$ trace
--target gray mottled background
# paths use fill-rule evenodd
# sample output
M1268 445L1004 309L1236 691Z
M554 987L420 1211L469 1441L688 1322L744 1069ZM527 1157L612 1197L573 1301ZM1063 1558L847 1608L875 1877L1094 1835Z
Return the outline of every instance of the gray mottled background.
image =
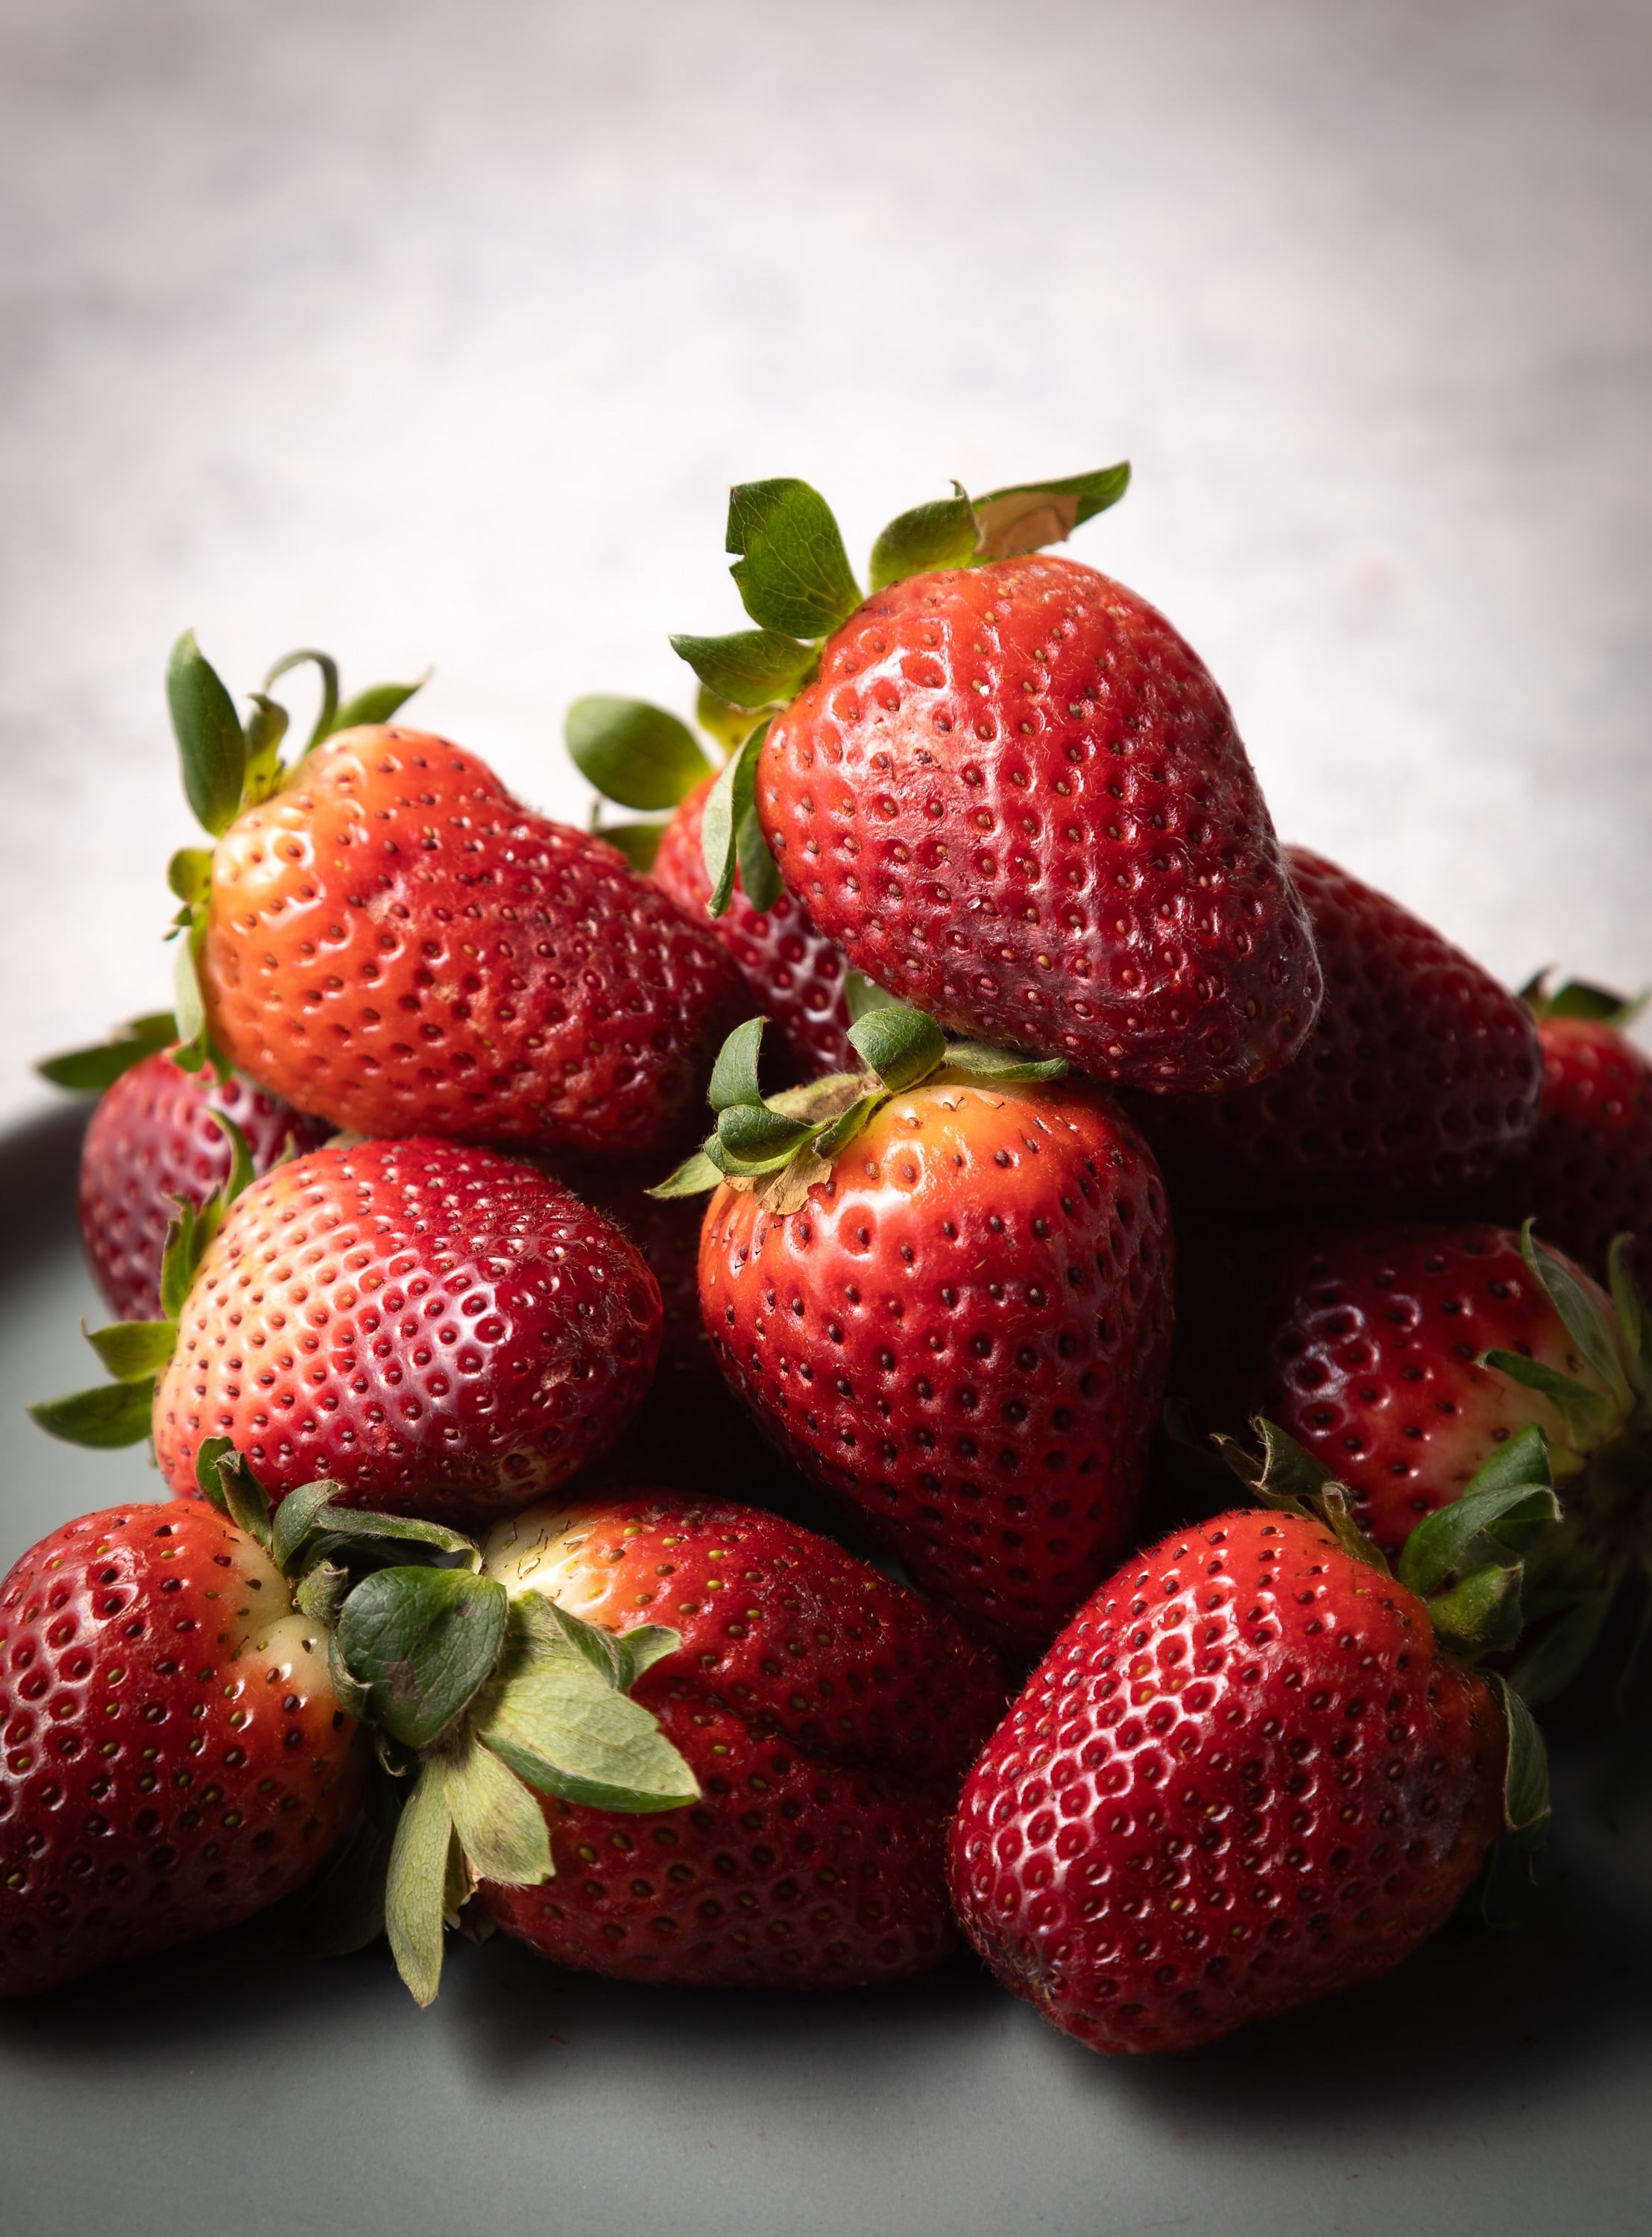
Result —
M1161 602L1225 681L1286 834L1312 839L1431 914L1506 974L1551 960L1636 984L1652 970L1646 616L1652 603L1651 10L1635 1L839 0L833 5L518 0L6 0L0 10L0 288L1 1110L34 1097L25 1059L164 998L162 858L187 835L159 687L167 645L189 623L238 690L293 642L333 646L356 680L436 666L426 717L491 758L530 799L580 813L557 741L567 698L598 688L687 700L665 632L738 619L719 546L729 480L796 471L827 490L859 551L890 512L936 491L1133 457L1135 490L1074 547Z
M736 624L720 535L731 478L800 472L829 492L859 551L889 514L962 478L977 486L1133 457L1135 490L1074 546L1161 602L1225 681L1282 826L1392 888L1510 976L1551 960L1629 985L1652 977L1647 616L1652 606L1652 4L1563 0L0 0L0 1118L44 1100L27 1060L165 998L163 857L187 837L159 685L168 643L188 623L239 690L293 643L332 645L356 682L436 666L426 717L484 753L531 799L582 814L556 742L567 698L601 688L688 701L665 632ZM1130 2237L1166 2229L1290 2237L1640 2237L1652 2147L1652 1784L1610 1724L1563 1739L1560 1843L1518 1937L1448 1935L1386 1983L1188 2059L1100 2062L1066 2044L968 1963L883 1998L712 1997L623 1989L539 1964L507 1943L456 1950L440 2003L418 2020L378 1954L318 1972L242 1936L0 2013L0 2194L18 2229L175 2237L472 2237L544 2229L590 2237ZM73 1137L64 1123L0 1149L0 1528L5 1557L56 1518L156 1488L141 1461L48 1447L20 1404L89 1372L73 1323L92 1303L69 1231Z

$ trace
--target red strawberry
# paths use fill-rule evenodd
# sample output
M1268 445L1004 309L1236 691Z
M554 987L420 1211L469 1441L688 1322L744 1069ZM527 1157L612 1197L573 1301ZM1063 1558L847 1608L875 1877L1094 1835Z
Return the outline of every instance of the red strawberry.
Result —
M1443 1649L1423 1600L1359 1558L1332 1530L1304 1514L1234 1512L1148 1549L1096 1594L1052 1647L968 1780L951 1842L951 1885L964 1930L999 1978L1083 2043L1108 2053L1185 2049L1389 1970L1445 1924L1471 1884L1504 1821L1510 1728L1495 1686Z
M1037 1649L1091 1587L1129 1538L1166 1371L1171 1327L1171 1237L1162 1187L1150 1152L1099 1090L1049 1084L979 1048L947 1046L931 1020L880 1009L852 1029L872 1072L847 1081L812 1128L793 1127L795 1163L760 1189L734 1159L708 1211L700 1254L701 1310L727 1378L801 1468L865 1515L918 1578L1005 1645ZM730 1145L784 1117L756 1101L751 1088L726 1103L710 1149L727 1158ZM716 1092L744 1027L720 1061ZM877 1054L873 1030L892 1037ZM721 1178L708 1164L698 1184Z
M222 1084L209 1070L185 1072L163 1052L130 1067L102 1093L89 1124L82 1151L79 1198L82 1239L97 1284L111 1310L122 1319L153 1319L161 1316L160 1277L167 1236L181 1197L200 1209L231 1174L231 1142L210 1114L220 1111L235 1123L247 1144L255 1172L263 1173L288 1151L317 1147L332 1130L237 1075Z
M1642 1287L1652 1286L1652 1059L1621 1031L1640 1007L1594 988L1571 984L1548 998L1538 983L1526 992L1537 1017L1543 1058L1542 1104L1535 1132L1504 1160L1475 1200L1479 1215L1514 1225L1533 1217L1545 1238L1598 1275L1604 1273L1610 1243L1622 1232L1636 1237L1629 1259Z
M941 1613L831 1542L769 1514L658 1492L569 1510L540 1508L499 1528L486 1547L486 1569L513 1594L541 1593L592 1625L622 1635L640 1624L671 1626L681 1642L639 1678L634 1693L698 1776L700 1799L685 1809L628 1815L548 1798L543 1804L556 1875L538 1886L483 1885L481 1903L503 1928L554 1960L622 1977L710 1985L760 1983L820 1989L899 1979L932 1966L955 1940L941 1872L945 1830L962 1776L1003 1707L1004 1687L997 1660Z
M739 967L755 1000L773 1022L799 1079L845 1069L855 1062L846 1037L850 1020L845 990L846 966L842 950L817 930L797 896L782 890L765 911L753 907L737 874L732 899L714 926ZM686 914L708 921L712 889L701 841L706 802L714 780L708 778L686 798L661 835L651 874Z
M285 1579L254 1539L205 1506L177 1503L115 1508L68 1523L23 1555L0 1585L0 1994L33 1994L111 1962L164 1950L243 1920L308 1878L354 1811L360 1786L351 1749L354 1729L329 1683L324 1633L295 1609Z
M204 1446L227 1439L248 1460L274 1499L324 1475L338 1478L345 1503L484 1525L563 1483L614 1439L648 1386L660 1340L660 1291L639 1254L611 1223L531 1166L445 1141L411 1139L326 1147L277 1167L237 1197L204 1251L173 1323L132 1323L95 1338L131 1408L115 1435L96 1418L96 1392L35 1409L43 1426L82 1442L133 1442L148 1429L148 1376L155 1376L152 1415L156 1459L174 1493L193 1494ZM142 1343L155 1349L129 1356L118 1346Z
M1291 1063L1267 1081L1219 1098L1157 1099L1141 1112L1179 1202L1194 1199L1234 1213L1262 1209L1420 1208L1457 1198L1531 1132L1543 1069L1535 1029L1525 1008L1478 966L1403 907L1306 848L1290 847L1285 857L1310 916L1326 990L1313 1035Z

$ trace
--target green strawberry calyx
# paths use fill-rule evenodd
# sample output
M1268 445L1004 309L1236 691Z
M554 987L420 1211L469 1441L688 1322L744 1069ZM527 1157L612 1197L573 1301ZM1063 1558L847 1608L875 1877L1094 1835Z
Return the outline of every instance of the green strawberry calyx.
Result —
M1437 1638L1458 1660L1472 1664L1514 1650L1526 1624L1522 1590L1528 1558L1563 1521L1544 1441L1531 1425L1494 1450L1457 1500L1425 1518L1412 1533L1395 1567L1360 1530L1354 1518L1353 1495L1326 1467L1277 1425L1260 1416L1252 1423L1261 1449L1254 1455L1229 1436L1214 1441L1248 1494L1264 1505L1322 1523L1346 1552L1385 1576L1392 1576L1425 1605ZM1484 1670L1504 1715L1508 1739L1504 1785L1504 1830L1530 1854L1543 1844L1550 1818L1546 1752L1516 1669L1513 1679Z
M759 1193L765 1209L781 1217L800 1209L813 1186L830 1179L833 1165L892 1096L927 1083L956 1082L1006 1086L1055 1081L1067 1073L1065 1059L1034 1059L974 1042L949 1041L937 1021L894 1000L852 972L849 976L850 1042L865 1066L860 1072L833 1074L772 1097L762 1095L757 1080L764 1019L751 1019L729 1034L714 1066L708 1097L717 1124L701 1148L649 1193L661 1199L697 1195L723 1184Z
M736 867L754 907L767 907L779 890L779 871L761 868L758 857L769 855L753 808L756 767L768 722L818 674L823 644L865 601L836 519L824 498L807 483L793 477L738 485L731 491L725 542L742 603L755 628L721 637L673 636L670 643L719 707L749 714L754 726L736 740L708 802L701 835L714 918L724 913L732 894ZM1129 485L1130 466L1123 463L1059 479L1005 486L973 498L954 480L953 495L905 511L885 526L872 546L868 580L874 594L918 573L977 566L1064 541L1078 526L1118 502Z
M1520 989L1519 998L1537 1020L1567 1018L1603 1023L1617 1031L1625 1031L1643 1013L1652 997L1652 989L1631 998L1584 981L1568 980L1551 991L1552 967L1544 967Z
M261 689L248 695L252 710L244 723L226 686L187 630L174 644L165 684L186 798L197 820L214 841L245 812L292 783L306 756L327 736L354 725L387 722L427 681L373 685L340 703L338 665L331 655L306 646L286 654L269 669ZM181 905L168 937L180 937L174 979L174 1008L180 1046L174 1060L192 1072L210 1062L227 1080L230 1066L209 1033L201 988L200 961L205 934L212 861L211 848L177 849L168 864L168 884ZM286 709L270 694L280 677L306 663L318 670L321 702L309 736L296 756L283 762L280 750L291 722Z
M670 815L716 768L690 727L677 716L646 701L597 694L576 700L563 720L568 754L597 795L590 828L624 854L635 869L645 873L651 868ZM697 699L696 721L721 758L740 752L760 717L721 699L702 683ZM739 834L739 858L743 863L749 854L759 905L767 908L779 894L778 874L751 811L749 828ZM609 824L602 818L602 802L645 813L649 820Z
M443 1524L351 1507L342 1484L321 1479L273 1503L248 1463L224 1437L203 1440L195 1470L201 1494L260 1545L290 1582L296 1607L327 1631L330 1679L341 1706L371 1732L375 1763L365 1819L288 1912L288 1938L317 1954L344 1954L385 1932L403 1981L423 2006L439 1989L445 1937L480 1882L536 1886L556 1872L541 1798L630 1813L676 1810L700 1798L691 1767L630 1692L645 1671L681 1648L681 1634L666 1626L640 1625L617 1634L586 1622L530 1587L511 1594L485 1570L477 1541Z
M73 1092L101 1094L136 1065L179 1041L176 1019L170 1010L141 1015L118 1028L106 1042L82 1047L39 1061L35 1067L39 1075L56 1086Z

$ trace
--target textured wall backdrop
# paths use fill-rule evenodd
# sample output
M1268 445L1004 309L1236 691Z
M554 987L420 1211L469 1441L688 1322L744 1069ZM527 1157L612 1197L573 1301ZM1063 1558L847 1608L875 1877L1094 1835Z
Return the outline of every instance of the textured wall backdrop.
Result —
M426 717L487 755L531 799L583 814L558 751L560 710L581 690L633 690L687 703L665 631L734 625L719 533L730 479L795 471L828 491L859 550L891 511L941 490L1134 457L1136 489L1074 547L1164 604L1225 680L1286 834L1310 839L1421 907L1507 974L1552 959L1625 982L1652 974L1646 617L1652 605L1650 10L1629 0L1313 5L1313 0L833 0L833 6L612 0L598 10L535 0L8 0L0 10L0 385L1 1110L36 1099L26 1060L165 997L163 857L187 834L159 689L166 647L188 623L239 689L291 643L332 645L355 679L436 665Z

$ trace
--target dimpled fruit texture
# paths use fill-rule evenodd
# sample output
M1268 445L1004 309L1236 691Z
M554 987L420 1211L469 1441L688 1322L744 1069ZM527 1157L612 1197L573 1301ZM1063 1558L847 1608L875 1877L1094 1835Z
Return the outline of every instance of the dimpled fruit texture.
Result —
M110 1309L122 1319L152 1319L161 1316L160 1270L176 1197L185 1197L198 1207L228 1177L233 1158L228 1138L209 1114L221 1111L241 1130L256 1172L265 1171L290 1148L303 1150L319 1145L332 1129L236 1075L223 1086L210 1070L186 1073L161 1052L131 1067L103 1093L95 1106L84 1138L80 1166L79 1205L82 1240L95 1280Z
M1475 1362L1489 1348L1513 1350L1605 1391L1524 1264L1514 1232L1478 1225L1374 1223L1205 1238L1182 1254L1175 1389L1187 1398L1200 1428L1241 1435L1259 1412L1287 1429L1351 1489L1359 1525L1386 1553L1397 1554L1421 1517L1455 1500L1495 1448L1533 1422L1550 1441L1557 1470L1568 1462L1565 1426L1541 1395Z
M726 1376L801 1468L864 1514L917 1579L1002 1644L1036 1652L1095 1586L1128 1541L1169 1359L1172 1241L1162 1180L1145 1144L1101 1092L1077 1087L997 1088L941 1084L892 1098L796 1213L773 1217L754 1194L720 1188L708 1211L700 1253L701 1310Z
M1556 1016L1539 1024L1544 1072L1538 1122L1528 1143L1510 1154L1475 1204L1481 1214L1515 1226L1532 1217L1544 1242L1570 1254L1598 1277L1605 1275L1608 1248L1617 1234L1628 1232L1638 1238L1630 1260L1643 1290L1652 1290L1652 1058L1604 1022Z
M344 1128L384 1135L436 1134L607 1157L668 1151L692 1125L720 1039L745 1012L744 991L723 947L604 842L523 809L479 760L428 734L371 726L339 734L306 758L289 788L242 815L214 848L203 974L213 1029L234 1061L270 1087Z
M1425 1610L1412 1593L1344 1553L1320 1525L1281 1514L1241 1511L1153 1547L1097 1594L1052 1647L968 1780L951 1843L951 1882L964 1928L1000 1980L1089 2048L1114 2053L1186 2049L1390 1970L1446 1922L1501 1827L1505 1728L1487 1681L1437 1651Z
M486 1564L510 1589L540 1589L587 1620L619 1632L647 1621L676 1628L683 1645L646 1673L633 1689L696 1772L701 1802L671 1812L627 1816L544 1798L556 1874L539 1888L484 1887L483 1902L501 1925L554 1960L625 1977L714 1985L846 1986L895 1980L928 1969L957 1941L943 1877L945 1831L964 1774L1003 1712L1006 1687L995 1654L970 1640L951 1618L828 1541L779 1517L733 1504L648 1493L560 1513L543 1508L494 1534Z
M22 1557L0 1587L0 1994L30 1994L115 1960L145 1955L230 1926L290 1891L313 1873L356 1810L359 1789L350 1752L353 1731L329 1684L325 1636L293 1613L280 1574L252 1541L207 1507L171 1503L113 1509L69 1522Z
M1211 1092L1261 1078L1290 1060L1313 1024L1320 987L1306 916L1286 873L1267 811L1223 696L1197 657L1162 617L1124 587L1071 560L1033 557L911 578L871 598L826 645L820 675L772 726L759 763L758 813L787 884L859 971L951 1027L995 1043L1063 1054L1090 1076L1170 1092Z
M661 1340L659 1288L638 1253L611 1223L536 1170L493 1153L430 1139L328 1147L276 1169L239 1197L204 1257L181 1316L177 1348L155 1391L155 1435L158 1464L176 1494L194 1493L196 1450L204 1436L228 1435L275 1498L322 1476L337 1477L350 1504L475 1526L517 1510L563 1481L614 1439L648 1386Z
M754 909L737 877L729 907L714 927L739 967L757 1003L780 1036L800 1079L859 1066L847 1038L846 964L841 948L818 932L797 896L783 891L768 912ZM652 874L680 907L696 919L706 920L711 889L701 844L705 804L714 779L708 779L683 802L661 836Z
M1285 855L1312 920L1326 987L1314 1033L1291 1064L1263 1083L1221 1098L1156 1099L1141 1112L1177 1198L1221 1205L1239 1215L1258 1209L1424 1208L1457 1197L1528 1138L1537 1115L1543 1068L1537 1031L1525 1006L1466 956L1398 904L1310 851L1293 846Z

